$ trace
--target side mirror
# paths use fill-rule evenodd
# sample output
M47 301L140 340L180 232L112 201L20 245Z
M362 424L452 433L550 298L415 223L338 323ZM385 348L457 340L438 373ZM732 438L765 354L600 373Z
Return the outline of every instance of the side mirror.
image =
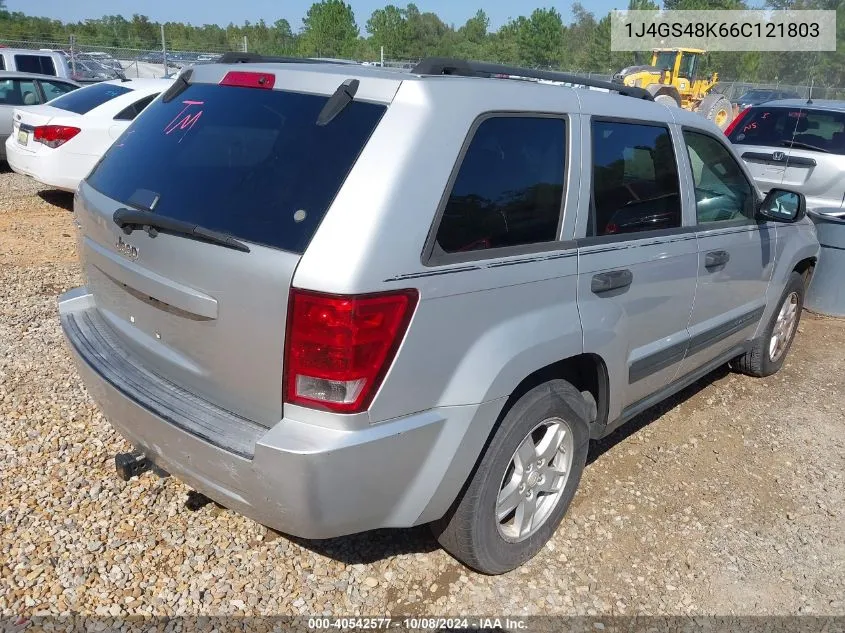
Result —
M806 210L806 203L805 196L800 193L783 189L777 189L773 188L766 195L758 210L758 214L762 219L779 222L793 223L804 217Z

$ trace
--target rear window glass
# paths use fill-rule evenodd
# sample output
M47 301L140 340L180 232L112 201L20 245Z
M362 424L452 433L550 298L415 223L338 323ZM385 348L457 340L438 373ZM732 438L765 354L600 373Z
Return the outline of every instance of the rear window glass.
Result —
M21 54L15 56L15 64L17 71L39 74L55 76L56 72L55 65L51 57L42 55L31 55Z
M736 144L786 148L793 147L804 150L817 151L839 154L845 154L845 112L839 112L801 108L765 107L757 107L751 109L730 134L729 139Z
M131 92L130 88L118 85L106 84L97 84L72 91L51 101L50 106L81 114L85 114L97 107L121 95Z
M128 206L149 209L161 215L195 223L249 241L302 254L386 108L354 100L327 126L315 124L329 97L282 91L194 84L169 103L157 101L135 120L90 175L87 182L100 192Z

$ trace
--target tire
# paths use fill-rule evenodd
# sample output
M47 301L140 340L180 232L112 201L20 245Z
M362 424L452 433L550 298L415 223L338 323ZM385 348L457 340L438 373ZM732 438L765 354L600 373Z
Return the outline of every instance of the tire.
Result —
M716 93L712 93L703 98L696 111L704 116L709 120L713 122L722 130L726 129L733 119L733 107L729 100L721 94Z
M679 105L675 98L668 94L661 94L654 97L655 102L668 107L679 107Z
M804 301L805 284L802 275L796 272L792 272L777 307L770 320L762 336L754 340L750 351L743 356L734 361L733 366L737 371L756 377L764 377L772 375L779 371L783 365L790 349L799 325ZM780 318L786 312L794 311L794 318L779 335L781 345L774 347L773 341Z
M458 560L474 570L491 575L500 574L515 569L536 555L551 537L560 523L576 492L586 461L589 442L588 407L582 395L567 381L553 379L527 392L510 409L493 435L461 494L444 517L431 525L432 531L442 547ZM499 496L524 502L498 520ZM559 450L548 449L542 453L549 461L542 467L536 444L542 449L551 437L563 439ZM534 523L527 521L520 526L520 516L526 516L532 498L538 509ZM525 449L532 460L526 469L527 459L518 459L517 448ZM550 465L567 474L561 476L550 469ZM506 486L512 494L501 495ZM548 435L555 429L563 435Z

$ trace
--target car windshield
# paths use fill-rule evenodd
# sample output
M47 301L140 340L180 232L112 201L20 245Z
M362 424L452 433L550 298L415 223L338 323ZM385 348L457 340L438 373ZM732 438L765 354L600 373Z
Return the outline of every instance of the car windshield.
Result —
M192 223L244 240L302 254L387 107L353 100L327 126L316 123L329 97L278 90L260 90L195 83L170 102L156 101L137 118L87 179L89 186L126 205Z
M128 93L131 89L123 86L104 83L75 90L57 98L50 102L50 106L80 114L85 114L116 97Z
M845 155L845 112L802 108L769 107L759 106L750 109L728 137L733 144L756 145L781 148L794 146L803 150L811 151L815 148L819 151Z
M663 70L673 70L677 53L673 52L662 52L657 54L656 59L656 63L653 65L656 67Z

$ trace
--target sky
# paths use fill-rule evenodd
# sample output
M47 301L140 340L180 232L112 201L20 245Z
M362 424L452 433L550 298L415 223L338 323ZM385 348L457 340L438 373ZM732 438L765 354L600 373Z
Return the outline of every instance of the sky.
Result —
M111 14L122 14L128 18L134 13L142 13L155 22L178 21L198 25L214 23L224 26L230 23L241 24L246 20L254 23L263 18L269 24L280 18L286 18L296 31L302 26L302 19L314 0L248 0L242 4L220 0L81 0L71 2L56 0L6 0L7 10L75 22ZM480 8L484 8L490 18L492 28L497 29L513 17L530 14L537 7L556 7L566 22L570 21L572 0L561 1L539 0L476 0L472 3L461 0L417 0L416 4L420 11L437 13L445 22L461 26ZM351 0L356 20L363 33L366 22L373 11L390 3L404 7L409 0ZM627 7L627 1L601 0L582 0L582 4L595 14L600 17L615 7Z

